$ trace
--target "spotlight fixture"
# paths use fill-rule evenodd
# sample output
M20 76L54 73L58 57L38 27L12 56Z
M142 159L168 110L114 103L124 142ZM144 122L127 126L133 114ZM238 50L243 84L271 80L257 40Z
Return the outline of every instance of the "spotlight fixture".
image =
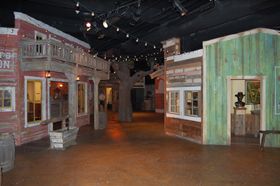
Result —
M136 43L140 42L139 41L138 37L136 40Z
M85 24L87 32L88 31L91 29L91 24L88 20Z
M117 27L116 31L119 32L121 30Z
M95 15L94 11L92 11L91 14L92 17L96 16Z
M127 32L126 37L129 38L129 34Z
M80 77L78 75L76 78L76 81L80 81Z
M45 74L46 79L47 78L51 78L51 74L50 71L46 71Z
M76 9L75 10L76 14L79 14L80 12L80 3L78 1L76 4Z
M181 16L185 16L187 14L187 10L184 8L179 0L173 0L174 7L176 7L179 11L181 15Z
M108 28L109 25L107 20L104 20L103 22L103 26L104 28Z

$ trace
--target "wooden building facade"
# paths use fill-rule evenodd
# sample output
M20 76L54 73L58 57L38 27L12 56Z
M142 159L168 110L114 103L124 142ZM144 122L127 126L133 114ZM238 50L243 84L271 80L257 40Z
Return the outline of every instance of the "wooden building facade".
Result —
M165 53L165 127L166 133L191 140L192 141L203 144L230 145L234 136L241 136L254 135L260 143L260 137L259 130L280 130L280 44L280 35L278 31L267 29L255 29L203 42L203 49L185 54L180 54L180 43L178 39L171 39L163 42ZM266 146L280 147L280 136L271 134L266 139ZM243 104L238 103L237 98L240 93L246 99L239 101Z
M14 134L16 145L20 145L35 140L42 138L48 135L50 131L56 130L65 127L63 119L67 118L68 122L68 127L80 127L90 123L90 110L94 108L94 127L98 130L98 101L93 101L98 99L98 85L100 80L104 80L109 78L110 63L100 58L89 54L90 46L86 43L27 15L19 12L14 12L15 18L15 28L0 28L0 133L8 132Z

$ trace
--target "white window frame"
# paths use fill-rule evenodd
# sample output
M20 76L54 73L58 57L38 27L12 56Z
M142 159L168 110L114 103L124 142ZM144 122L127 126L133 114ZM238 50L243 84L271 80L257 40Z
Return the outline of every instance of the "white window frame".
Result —
M31 76L25 76L24 79L24 97L25 115L25 128L33 127L36 126L40 125L40 122L44 120L46 120L46 87L46 79L41 77ZM29 122L28 124L27 117L28 113L27 112L27 82L28 80L41 81L42 83L42 113L42 117L41 121L33 122Z
M36 41L40 41L38 40L37 40L37 36L43 37L42 38L42 40L46 40L47 39L47 35L38 31L34 31L34 40ZM42 55L46 55L46 45L42 45ZM37 50L36 48L36 53L39 53Z
M0 90L10 90L11 92L11 107L9 108L0 108L0 112L8 112L15 111L15 87L6 86L4 87L0 87Z
M170 102L170 98L168 101L168 109L166 113L166 117L181 119L193 121L197 122L201 122L201 116L186 116L184 113L184 103L185 101L184 96L184 92L187 91L201 91L201 86L193 86L189 87L175 87L167 88L166 90L168 94L172 91L178 91L179 93L179 98L180 102L179 107L180 113L176 114L169 112Z
M198 104L197 108L199 109L199 107L200 109L199 104L201 97L199 97L199 91L201 95L201 91L187 90L185 90L184 93L183 97L184 101L184 108L186 104L186 94L187 92L191 92L192 96L191 100L190 98L192 104L191 108L192 110L192 114L194 109L193 103L194 99L193 97L193 93L197 93L198 95L198 96L197 100ZM199 115L200 114L198 109L198 115L194 115L195 114L189 115L185 113L185 107L184 109L184 116L199 117L200 117Z
M180 92L177 90L171 90L173 91L168 91L168 113L179 115L180 113ZM179 107L179 112L172 112L171 109L172 96L170 95L173 93L178 93L179 97L179 105L175 105Z
M77 111L76 109L77 116L81 116L89 114L88 113L88 96L87 92L88 92L87 82L78 82L77 85L77 89L76 91L77 93L76 93L78 97L78 85L81 84L83 84L85 87L85 112L81 113L78 113L78 101L79 101L77 98Z

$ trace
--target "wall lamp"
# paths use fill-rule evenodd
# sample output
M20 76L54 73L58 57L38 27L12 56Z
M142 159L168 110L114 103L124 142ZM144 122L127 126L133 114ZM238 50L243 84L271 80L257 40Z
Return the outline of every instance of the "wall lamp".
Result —
M50 71L46 71L45 74L46 79L47 78L51 78L51 74Z

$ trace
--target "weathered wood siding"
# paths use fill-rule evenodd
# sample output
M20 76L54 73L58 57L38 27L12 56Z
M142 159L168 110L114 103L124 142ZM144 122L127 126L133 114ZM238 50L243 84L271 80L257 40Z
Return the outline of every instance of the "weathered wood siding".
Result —
M1 53L10 52L14 52L16 55L14 59L10 60L10 63L12 60L14 64L9 64L14 66L10 68L14 70L6 71L3 67L0 71L0 87L14 87L15 89L15 98L16 96L15 105L15 110L13 111L4 112L0 112L0 133L5 133L7 132L13 134L16 138L17 134L18 114L20 113L18 110L18 101L17 97L19 96L19 85L17 81L18 77L19 70L19 66L18 55L19 55L18 48L18 36L17 34L13 35L7 34L0 34L0 51ZM0 56L0 60L4 61L6 60L4 56Z
M206 144L228 144L227 119L227 91L227 76L266 76L265 85L266 102L264 111L265 113L265 129L276 129L280 130L280 115L274 115L275 83L275 79L274 74L275 70L275 66L280 66L280 36L276 34L271 34L259 32L247 35L241 35L233 39L217 41L213 43L208 42L204 44L204 62L203 67L206 74L204 78L205 87L204 91L205 95L204 100L206 112L204 112L206 135L204 135ZM266 140L268 146L280 146L280 135L269 135Z

